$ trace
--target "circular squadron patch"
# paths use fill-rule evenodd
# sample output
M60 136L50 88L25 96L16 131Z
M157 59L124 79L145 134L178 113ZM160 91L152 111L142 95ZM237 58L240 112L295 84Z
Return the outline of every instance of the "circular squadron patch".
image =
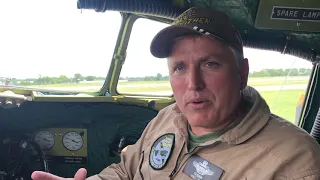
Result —
M171 155L172 152L174 147L175 139L175 134L171 133L169 133L161 136L153 143L149 157L149 161L150 165L153 169L158 170L162 169L166 164Z

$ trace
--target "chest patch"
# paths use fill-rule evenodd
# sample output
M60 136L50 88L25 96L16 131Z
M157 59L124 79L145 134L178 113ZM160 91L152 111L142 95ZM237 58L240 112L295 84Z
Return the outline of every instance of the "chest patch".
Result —
M171 133L169 133L161 136L154 142L151 148L149 158L149 163L152 168L156 170L160 170L161 169L165 166L171 155L174 148L175 138L175 134Z
M199 156L195 155L196 156L192 156L189 158L187 163L183 170L183 174L184 173L190 177L195 180L219 180L223 172L223 170L217 166L211 163Z

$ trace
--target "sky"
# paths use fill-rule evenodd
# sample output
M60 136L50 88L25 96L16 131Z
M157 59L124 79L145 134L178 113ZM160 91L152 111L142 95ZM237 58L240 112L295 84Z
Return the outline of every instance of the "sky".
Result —
M56 76L65 75L71 78L76 72L86 76L92 75L105 77L108 71L121 21L121 17L119 13L110 11L103 13L98 13L93 10L81 10L77 9L77 0L0 0L0 77L25 78L36 78L40 76ZM164 75L168 75L166 60L153 57L150 52L150 43L155 34L169 25L146 19L138 19L133 28L127 51L127 58L121 73L121 77L131 77L152 76L160 73ZM311 63L305 60L291 56L269 51L244 48L244 56L249 59L250 71L258 71L264 68L312 68Z

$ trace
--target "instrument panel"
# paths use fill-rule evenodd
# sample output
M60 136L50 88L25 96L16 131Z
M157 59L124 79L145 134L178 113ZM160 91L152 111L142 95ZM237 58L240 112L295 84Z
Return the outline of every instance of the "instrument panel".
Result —
M71 128L49 128L47 129L42 129L38 131L34 132L33 141L36 142L45 153L48 162L52 162L72 164L87 164L87 129Z

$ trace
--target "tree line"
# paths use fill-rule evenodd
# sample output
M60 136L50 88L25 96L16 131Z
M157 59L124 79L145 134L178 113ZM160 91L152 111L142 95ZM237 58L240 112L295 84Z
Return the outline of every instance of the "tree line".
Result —
M295 68L291 69L264 69L260 71L256 71L252 72L249 73L249 77L270 77L289 76L310 76L312 70L310 69L302 68L300 69ZM156 76L136 77L120 77L120 80L135 81L167 81L169 80L169 76L161 76L163 75L159 73L158 72Z
M79 73L75 73L73 77L68 77L64 75L62 75L58 77L39 76L38 78L33 78L21 79L13 78L4 80L0 80L3 83L8 83L16 85L18 84L21 85L36 85L55 84L78 83L82 81L101 81L105 80L105 77L88 76L84 76ZM264 69L260 71L251 72L249 73L249 77L265 77L290 76L310 76L311 74L311 69L307 69L303 68L299 69L296 68L292 69ZM163 75L159 73L158 72L156 76L134 77L120 77L120 80L131 81L167 81L169 80L169 76L163 76Z
M10 84L12 84L17 85L15 84L24 85L38 85L53 84L57 84L76 83L74 84L79 83L82 81L94 81L105 80L105 77L88 76L84 76L79 73L75 73L73 77L68 77L64 75L62 75L58 77L40 76L37 78L32 78L20 79L14 78L10 79Z
M249 72L249 77L269 77L286 76L310 76L311 74L312 69L300 68L301 69L294 68L292 69L265 69L263 70L250 73Z

